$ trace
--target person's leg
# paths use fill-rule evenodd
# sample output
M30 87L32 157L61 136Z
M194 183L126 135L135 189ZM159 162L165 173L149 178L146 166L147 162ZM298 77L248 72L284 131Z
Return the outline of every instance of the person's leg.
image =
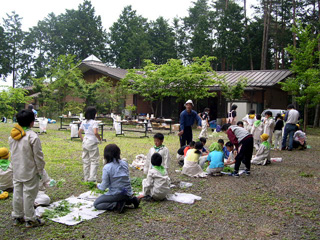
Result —
M193 138L192 131L192 127L190 126L191 127L187 126L189 127L185 127L185 133L184 131L186 142L187 140L187 144L191 144L189 143L191 142Z
M85 182L87 182L89 180L90 174L90 162L89 151L87 149L83 148L82 158L83 164L84 181Z
M243 158L244 158L245 146L244 147L242 142L242 145L238 154L236 155L235 160L236 161L234 165L235 165L234 168L234 172L237 173L238 173L239 169L241 163Z
M118 195L102 195L96 199L94 203L94 207L98 210L107 210L111 211L112 210L116 207L117 203L118 202L123 201L127 201L129 197L125 195L120 195L120 194Z
M36 197L38 193L39 187L39 183L40 179L38 175L35 175L32 179L27 182L24 182L23 185L23 203L24 207L25 219L27 221L33 221L33 223L36 219L36 217L34 209L34 204Z
M90 160L90 174L88 180L89 181L96 181L97 179L97 172L99 165L99 149L97 145L93 148L93 150L89 152Z
M253 151L253 138L247 138L247 139L243 141L241 151L244 147L244 158L243 156L242 161L246 167L246 171L249 172L250 172L251 164L252 155ZM240 162L239 166L240 168L240 164L241 164Z
M296 126L295 125L291 125L289 131L289 145L288 149L291 150L293 149L293 138Z
M199 164L201 167L202 169L207 159L207 156L203 156L199 158Z
M13 200L12 205L13 203L13 208L12 217L15 218L22 218L24 217L23 206L23 184L22 182L18 182L14 180L13 181L14 190L13 195Z
M287 138L289 131L289 124L286 124L284 130L284 132L282 142L282 149L284 150L286 147Z

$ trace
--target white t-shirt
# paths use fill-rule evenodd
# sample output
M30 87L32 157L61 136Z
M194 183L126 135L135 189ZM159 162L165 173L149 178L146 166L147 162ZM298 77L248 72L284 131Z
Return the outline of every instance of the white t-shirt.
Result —
M99 141L95 135L94 133L94 129L98 128L98 123L94 120L84 120L81 124L80 129L84 130L85 135L85 139L86 138L95 142L99 142Z

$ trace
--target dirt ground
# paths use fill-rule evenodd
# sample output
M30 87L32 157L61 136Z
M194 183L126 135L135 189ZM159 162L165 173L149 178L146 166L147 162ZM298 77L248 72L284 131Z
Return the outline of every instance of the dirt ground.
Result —
M180 169L175 158L179 144L177 135L166 135L164 144L169 148L172 157L169 174L172 183L178 185L181 180L193 183L193 187L186 189L173 188L171 192L188 192L202 197L201 201L196 201L193 205L181 204L172 201L152 202L141 202L139 209L127 209L124 214L109 212L103 213L97 218L90 221L85 221L75 226L67 226L47 220L45 226L32 229L28 229L24 227L14 227L11 220L12 202L12 193L7 200L0 200L0 239L7 239L180 239L320 239L320 151L320 129L311 129L307 132L308 144L312 147L304 151L272 151L272 157L282 157L284 161L266 166L252 166L251 176L243 176L236 178L226 176L203 179L195 179L180 175L174 171ZM70 131L57 131L58 124L50 126L47 134L40 135L46 162L46 169L51 178L58 180L65 178L66 182L63 186L50 188L47 192L54 202L87 191L86 186L81 185L82 177L81 144L79 140L70 140ZM101 157L105 144L110 143L117 143L121 149L123 155L130 163L138 153L147 154L149 148L153 146L152 134L147 138L139 138L132 134L125 137L115 137L114 131L105 131L107 142L99 146ZM0 146L8 147L8 138L12 124L0 124ZM208 145L220 138L227 140L226 134L221 133L213 133L208 141ZM143 173L135 169L130 169L131 178L135 176L143 177ZM101 179L102 157L99 169L99 179ZM194 130L194 139L198 136L199 132Z

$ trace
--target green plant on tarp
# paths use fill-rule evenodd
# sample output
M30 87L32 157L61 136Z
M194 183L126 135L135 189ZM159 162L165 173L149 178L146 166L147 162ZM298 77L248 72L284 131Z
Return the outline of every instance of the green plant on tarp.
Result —
M142 181L143 179L139 177L135 177L131 178L131 184L133 191L133 192L138 193L142 190Z
M225 166L222 171L223 172L230 172L230 173L234 171L234 169L228 166Z
M75 204L71 204L67 201L65 200L63 200L59 203L60 204L52 209L46 209L43 215L43 218L48 219L49 219L66 216L68 214L71 212L71 208L75 206Z
M203 166L203 170L205 171L208 167L209 166L209 162L207 161L206 161Z
M91 193L102 194L106 193L108 190L109 189L103 190L101 190L97 188L97 183L95 182L81 182L81 184L88 187L91 191Z

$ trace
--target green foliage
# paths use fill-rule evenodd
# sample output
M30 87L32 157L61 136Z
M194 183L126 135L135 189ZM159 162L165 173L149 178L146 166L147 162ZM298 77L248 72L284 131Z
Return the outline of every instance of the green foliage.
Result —
M143 179L139 177L132 177L131 180L131 184L133 191L133 192L137 193L141 192L142 188L142 183Z
M234 169L229 166L225 166L222 171L225 172L230 172L230 173L234 171Z
M0 108L0 116L5 116L8 118L12 118L20 109L24 109L24 104L25 104L31 101L31 97L26 96L27 92L25 89L19 88L7 87L7 89L0 92L0 103L1 101Z
M306 173L304 172L300 172L299 175L300 177L304 177L308 178L313 177L313 174Z
M320 73L319 64L320 52L317 50L318 42L320 38L320 33L316 37L312 31L310 25L304 27L302 23L298 22L296 27L293 25L292 31L297 34L297 38L299 39L299 44L297 48L291 45L286 48L288 52L293 58L293 60L290 69L295 75L295 77L289 78L284 82L280 83L282 85L282 89L291 93L296 96L296 101L301 104L309 104L309 106L313 106L320 103L320 98L319 94L320 90Z
M148 59L151 55L150 46L148 42L148 26L147 19L137 14L135 10L132 10L132 6L128 6L124 8L118 20L110 27L110 32L108 35L108 43L110 46L110 61L117 66L125 69L132 68L141 68L144 59Z
M69 111L73 114L79 115L79 114L84 112L86 103L81 103L74 101L71 101L67 102L64 108L64 109L63 113L68 115Z
M43 218L48 219L49 219L66 216L67 214L71 213L71 208L75 206L75 204L71 204L67 201L65 200L61 200L63 201L59 202L58 206L57 206L52 209L46 209L43 215Z
M213 78L218 76L211 70L210 62L214 60L214 57L209 57L205 56L201 58L194 58L194 60L191 64L184 66L181 60L175 59L171 59L165 64L157 65L148 60L145 61L146 66L142 69L130 69L125 77L121 82L125 88L127 88L130 93L138 94L144 97L146 101L155 102L153 101L162 100L166 97L175 97L177 102L189 99L201 99L213 96L216 94L208 91L210 86L214 85L215 81Z
M219 84L221 88L222 93L226 98L228 100L232 103L231 104L235 101L233 100L239 99L241 98L247 85L247 79L241 76L235 84L229 84L223 75L222 79L219 80Z

